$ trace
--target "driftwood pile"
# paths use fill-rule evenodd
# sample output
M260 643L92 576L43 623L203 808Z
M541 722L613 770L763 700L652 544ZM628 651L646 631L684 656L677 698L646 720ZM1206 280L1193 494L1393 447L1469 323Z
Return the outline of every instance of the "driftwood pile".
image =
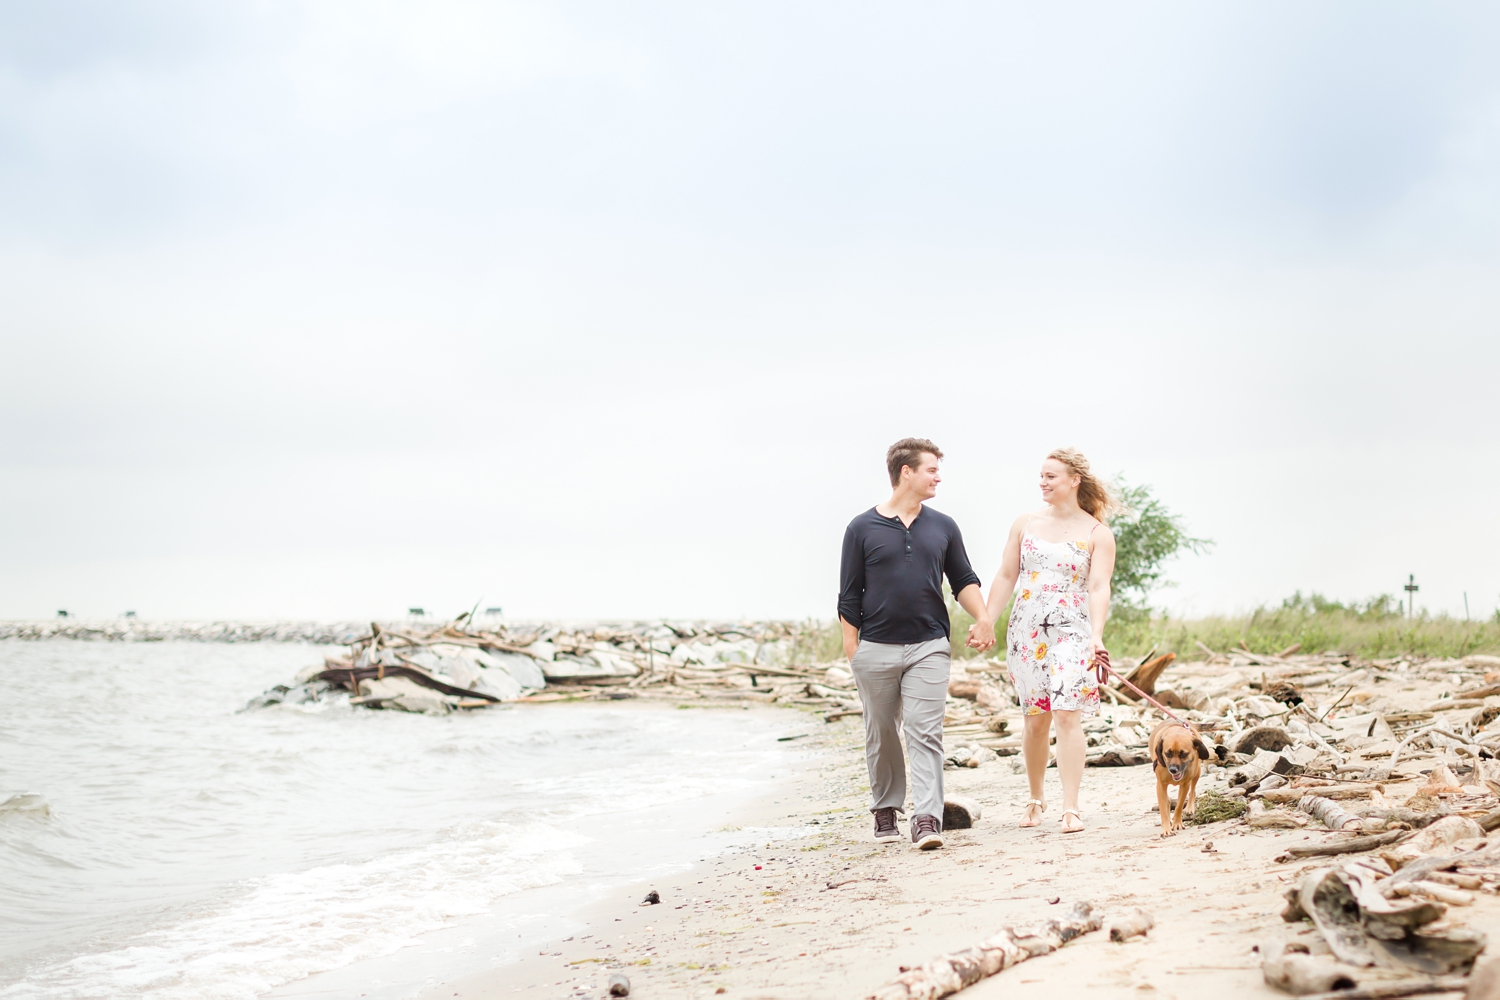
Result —
M1342 996L1389 996L1462 989L1487 936L1461 919L1479 893L1500 893L1500 849L1489 840L1500 819L1500 657L1359 659L1338 653L1302 654L1295 647L1275 654L1201 649L1204 657L1188 663L1150 655L1132 663L1132 680L1201 731L1213 752L1204 783L1225 784L1199 800L1200 821L1326 833L1283 852L1278 864L1303 864L1284 916L1289 922L1310 921L1318 933L1310 949L1305 938L1262 945L1263 974L1268 985L1299 995L1338 990ZM1019 751L1017 710L1001 707L1008 699L1002 664L985 664L954 682L950 693L973 698L971 714L953 711L947 731L950 763L973 766ZM1146 764L1146 737L1164 714L1128 692L1110 687L1099 715L1085 722L1091 765ZM1249 805L1209 812L1204 803Z
M438 627L370 625L349 643L347 651L301 671L294 685L280 685L251 700L248 709L280 704L316 707L339 701L358 706L440 714L515 701L644 698L741 700L824 708L833 712L860 710L854 691L827 687L828 666L795 665L799 634L795 625L782 622L695 624L665 622L573 627L551 625L466 627L462 618Z

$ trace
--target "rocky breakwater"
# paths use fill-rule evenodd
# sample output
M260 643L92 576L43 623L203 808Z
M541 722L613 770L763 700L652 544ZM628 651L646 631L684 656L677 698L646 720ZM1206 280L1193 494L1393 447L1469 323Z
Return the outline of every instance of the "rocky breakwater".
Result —
M94 620L62 618L39 621L0 621L0 638L33 641L55 639L137 642L191 641L236 643L251 642L301 642L315 644L346 644L369 632L369 627L362 623L290 622L165 622L123 617L116 619Z
M517 625L485 629L466 626L462 618L439 627L385 626L373 622L348 643L348 650L302 670L291 685L278 685L251 700L247 709L284 705L316 709L329 704L441 714L509 702L642 697L774 701L823 707L834 712L859 709L854 691L826 686L828 666L795 664L799 635L797 627L783 621L710 625L661 622L600 626ZM845 670L834 680L853 687Z

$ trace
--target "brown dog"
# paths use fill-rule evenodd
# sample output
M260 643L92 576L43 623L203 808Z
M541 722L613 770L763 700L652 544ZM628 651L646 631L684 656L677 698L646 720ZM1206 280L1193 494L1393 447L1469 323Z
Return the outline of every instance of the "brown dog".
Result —
M1206 745L1195 731L1177 722L1168 720L1155 727L1150 736L1149 749L1155 772L1163 838L1171 836L1183 828L1182 816L1193 814L1196 804L1196 786L1201 774L1201 761L1209 758L1210 753ZM1175 813L1170 809L1168 785L1179 786Z

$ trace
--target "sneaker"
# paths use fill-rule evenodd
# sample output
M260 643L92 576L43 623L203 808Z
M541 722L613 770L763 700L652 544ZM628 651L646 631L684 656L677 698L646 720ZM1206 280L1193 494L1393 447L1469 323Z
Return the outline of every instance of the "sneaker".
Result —
M875 838L877 842L897 840L901 837L897 824L897 810L893 807L886 807L873 810L875 819Z
M912 842L920 849L925 850L940 848L943 843L940 833L940 823L935 817L923 814L915 816L911 823Z

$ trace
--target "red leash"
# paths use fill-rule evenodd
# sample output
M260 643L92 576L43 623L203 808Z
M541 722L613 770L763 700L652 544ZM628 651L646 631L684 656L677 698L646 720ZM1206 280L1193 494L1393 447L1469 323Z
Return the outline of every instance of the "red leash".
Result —
M1123 684L1172 720L1192 731L1192 727L1165 706L1114 670L1110 664L1108 651L1101 649L1095 653L1095 663L1098 681L1103 686L1105 682L1105 672L1114 676Z

